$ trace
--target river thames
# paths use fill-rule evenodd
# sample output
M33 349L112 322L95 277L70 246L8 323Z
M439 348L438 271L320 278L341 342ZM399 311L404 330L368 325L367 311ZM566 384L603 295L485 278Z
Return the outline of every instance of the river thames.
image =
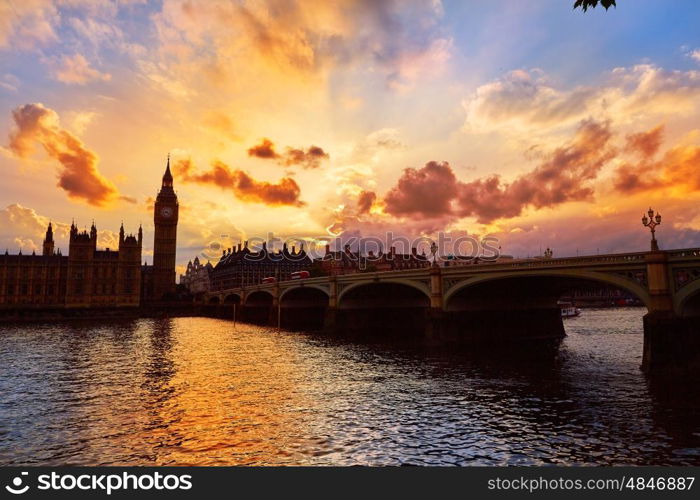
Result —
M0 465L507 465L700 464L700 406L696 384L686 380L650 382L640 371L643 309L585 309L580 317L564 321L568 335L558 347L475 354L462 350L427 349L419 346L361 342L272 329L205 318L0 326Z

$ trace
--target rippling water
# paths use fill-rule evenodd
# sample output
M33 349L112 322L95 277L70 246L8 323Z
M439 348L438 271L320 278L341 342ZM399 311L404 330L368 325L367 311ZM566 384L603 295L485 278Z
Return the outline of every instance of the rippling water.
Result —
M65 324L0 326L0 463L4 465L121 465L440 464L480 465L503 464L700 464L700 415L697 391L685 380L650 383L639 370L642 346L641 309L585 310L580 318L565 320L568 336L557 349L542 348L531 352L481 354L351 342L316 335L284 332L208 318Z

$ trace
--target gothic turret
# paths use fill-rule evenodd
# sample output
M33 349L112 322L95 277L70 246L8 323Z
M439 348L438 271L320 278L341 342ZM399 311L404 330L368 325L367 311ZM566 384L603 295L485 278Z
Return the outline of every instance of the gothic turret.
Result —
M94 220L93 220L90 231L90 240L92 244L93 248L93 250L96 250L97 246L97 231Z
M171 187L172 189L173 183L173 177L170 170L170 156L168 153L166 168L166 170L163 176L162 181L162 187Z
M54 243L53 236L52 223L50 222L46 231L45 238L43 244L43 256L49 256L54 254Z

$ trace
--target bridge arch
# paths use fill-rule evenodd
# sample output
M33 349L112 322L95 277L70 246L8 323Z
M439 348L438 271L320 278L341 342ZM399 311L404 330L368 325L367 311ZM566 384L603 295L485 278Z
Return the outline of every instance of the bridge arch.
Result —
M674 295L674 311L680 316L700 316L700 279L696 279L678 290Z
M226 304L240 304L242 301L242 297L240 294L236 293L232 293L227 295L226 295L223 301Z
M246 294L243 310L243 320L248 322L260 324L271 324L271 320L274 313L273 307L274 303L274 296L272 291L263 290L256 290Z
M328 298L330 295L329 290L325 287L321 285L313 284L307 284L301 283L295 286L290 286L285 288L281 290L279 298L281 300L288 294L292 292L304 289L313 289L321 291Z
M208 304L215 305L220 303L220 298L217 296L212 296L207 300Z
M639 283L620 275L594 271L573 270L569 271L553 270L539 270L530 272L504 272L471 277L454 285L443 294L443 301L445 308L449 309L450 301L458 294L469 288L497 281L534 279L541 278L554 280L558 279L567 280L573 284L580 282L592 282L616 287L635 295L649 310L650 304L650 298L649 291Z
M344 296L356 289L362 287L374 285L391 284L404 286L413 288L423 293L428 300L430 299L430 290L427 284L408 279L401 279L394 278L390 279L385 279L379 280L369 279L356 282L346 286L342 289L338 295L338 303L340 304Z
M507 271L485 273L467 278L451 286L443 295L443 310L447 319L445 332L449 338L481 341L506 345L515 340L558 340L566 335L558 302L564 293L580 284L594 284L611 285L629 292L635 296L649 309L650 303L649 293L642 285L622 275L615 275L602 272L575 269L569 270L533 270L523 271Z
M280 326L287 328L316 329L321 329L324 325L329 304L329 292L324 287L315 285L305 284L306 285L292 286L285 289L281 292L279 300L280 314Z
M247 306L258 302L267 303L272 303L275 296L273 290L261 289L248 292L245 296L245 303Z
M388 280L364 280L346 287L339 294L336 311L339 330L349 334L374 338L387 337L414 337L424 335L428 323L430 307L430 297L427 287L410 280L394 279Z

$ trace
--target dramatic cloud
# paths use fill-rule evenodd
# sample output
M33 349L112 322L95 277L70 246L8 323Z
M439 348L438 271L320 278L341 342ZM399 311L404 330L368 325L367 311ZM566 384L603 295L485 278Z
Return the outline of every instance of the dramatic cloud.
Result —
M655 161L654 157L659 148L663 127L657 127L647 132L628 137L628 148L634 150L641 157L641 161L633 163L625 162L615 170L614 185L617 190L626 194L655 190L656 191L667 188L672 190L675 194L684 195L700 192L700 146L694 145L680 145L667 150L660 159Z
M81 199L93 205L101 206L118 197L118 191L112 183L101 175L97 168L98 158L97 154L87 148L80 139L61 127L58 114L53 110L40 103L25 104L13 110L12 114L16 127L10 134L10 150L20 158L27 158L33 153L35 144L40 143L50 157L60 162L63 168L59 172L59 181L58 186L65 190L71 198Z
M61 83L83 85L95 81L110 81L111 75L107 73L103 73L91 67L89 63L82 54L76 54L71 57L65 55L58 61L51 63L52 71L52 77Z
M296 206L303 206L304 204L300 199L300 188L292 178L285 177L276 183L271 183L254 179L247 173L241 170L232 168L220 161L213 162L210 170L196 173L194 166L190 160L180 160L175 164L174 169L179 178L185 182L214 185L233 192L237 198L243 201L262 203L273 206L287 205Z
M406 169L394 188L384 197L386 213L397 216L409 216L426 218L475 216L479 222L487 223L500 218L510 218L520 215L526 207L542 208L555 206L570 201L589 200L593 194L593 189L589 184L613 154L608 145L611 135L608 124L588 121L582 123L574 139L570 144L556 149L542 158L540 164L533 170L509 183L505 182L497 175L464 183L458 180L448 162L430 162L420 169Z
M308 169L318 168L322 160L328 159L329 155L320 147L312 145L305 150L298 148L287 147L284 154L280 154L276 151L274 143L269 138L263 138L260 143L248 149L248 155L252 157L275 160L282 165L287 166L301 166Z
M627 135L627 142L626 151L633 153L635 153L643 158L649 158L655 155L658 151L662 143L664 131L664 125L660 125L646 132L643 132Z
M377 198L376 193L372 191L362 191L358 197L357 204L357 210L359 214L367 214L370 210L375 202Z
M520 176L510 183L505 183L497 176L465 183L460 186L458 200L459 216L476 216L478 221L486 223L498 218L519 216L527 206L537 208L552 207L570 201L590 200L593 195L593 189L588 182L595 179L601 169L615 154L607 146L612 135L608 124L591 121L587 121L582 123L571 144L558 148L544 157L542 162L533 170L527 174Z
M425 218L436 217L441 217L452 213L452 202L458 195L458 181L450 165L446 162L430 161L422 169L407 168L399 179L396 186L387 193L384 199L386 206L385 211L396 216L417 216Z
M255 157L265 159L277 159L281 156L275 151L275 145L270 139L262 138L260 144L251 147L248 150L248 156Z

